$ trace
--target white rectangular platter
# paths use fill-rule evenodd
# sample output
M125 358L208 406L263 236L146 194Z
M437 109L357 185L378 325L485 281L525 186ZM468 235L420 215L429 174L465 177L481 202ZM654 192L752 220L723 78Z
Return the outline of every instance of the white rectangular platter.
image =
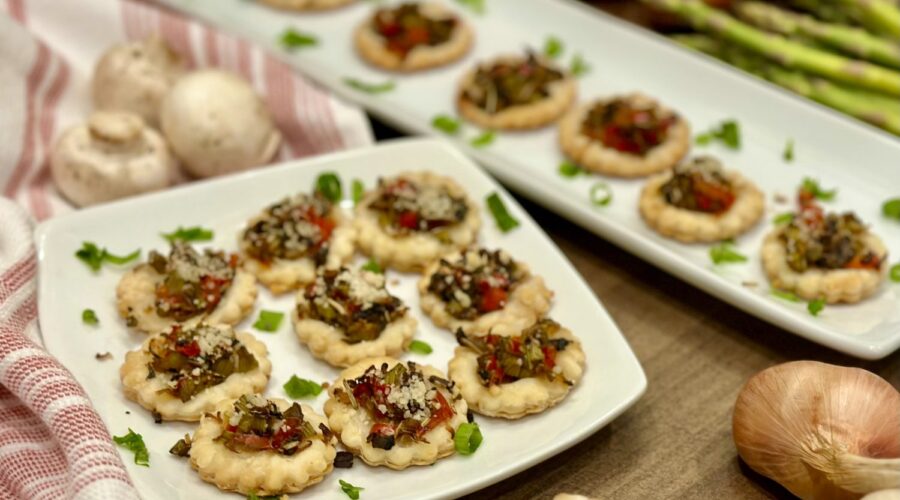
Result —
M504 248L533 268L556 294L550 315L581 338L588 362L584 379L561 404L545 413L511 422L478 417L485 441L471 457L454 456L431 467L414 467L401 472L367 466L358 461L352 469L339 469L306 492L304 498L346 498L338 486L338 478L364 488L363 499L416 499L456 497L501 480L570 447L605 425L636 401L647 385L644 373L622 335L579 274L514 199L469 160L446 143L430 140L407 140L305 161L300 161L76 212L44 223L38 228L40 321L47 349L68 367L85 388L113 435L123 435L130 428L143 435L150 451L150 468L135 466L128 451L122 455L137 486L146 499L192 499L216 497L218 489L201 481L185 460L167 454L170 447L196 425L180 423L154 424L148 412L124 398L117 372L126 352L139 346L144 334L130 333L115 311L115 287L124 270L107 266L96 274L72 255L84 241L92 241L114 253L141 249L143 259L151 248L164 251L168 244L159 235L180 226L200 225L216 231L210 246L236 251L238 233L247 219L269 204L296 192L311 190L320 171L338 172L346 187L354 177L373 187L378 177L424 168L456 179L481 206L484 221L479 243L489 248ZM268 347L274 370L267 394L284 398L282 385L293 375L321 382L334 381L339 371L312 357L296 338L287 315L276 333L254 332ZM417 337L434 347L431 355L408 354L409 359L445 369L456 343L452 334L435 328L418 307L417 276L388 271L388 289L408 304L420 323ZM506 234L499 232L482 203L486 196L496 190L521 226ZM294 305L293 294L275 297L262 289L253 314L238 327L247 331L261 309L289 312ZM81 313L84 308L94 308L101 323L95 327L81 324ZM323 393L312 404L319 413L327 395ZM112 360L96 361L95 353L111 352Z
M688 246L664 239L645 226L637 211L637 197L643 182L584 176L571 180L560 177L556 170L563 158L557 147L553 126L536 132L499 134L492 146L475 150L467 141L479 131L469 126L456 142L505 184L661 268L742 309L811 340L861 358L879 359L900 348L900 290L897 285L886 286L878 295L858 305L829 307L817 317L811 317L803 303L790 303L772 296L759 264L758 251L773 215L794 207L773 202L776 193L792 198L798 184L807 176L819 179L824 187L839 187L838 199L829 208L855 211L894 249L900 248L900 225L882 218L879 205L888 198L900 196L900 141L873 128L796 97L709 58L682 49L647 31L626 24L571 0L485 0L486 12L479 16L448 0L443 2L458 10L476 30L476 46L466 58L448 67L413 75L393 75L365 65L354 52L350 35L379 2L362 1L335 11L305 14L270 9L252 0L161 0L166 3L261 44L311 78L412 134L440 134L430 126L437 114L454 114L456 81L477 61L528 47L540 50L546 37L553 34L566 44L560 60L566 64L579 52L593 69L578 81L581 100L636 90L655 96L685 115L696 131L703 131L725 119L736 119L741 125L743 145L738 153L714 146L693 151L714 154L755 181L768 194L765 220L738 241L739 250L750 258L745 264L713 267L705 245ZM318 37L318 46L288 52L278 45L278 37L289 26ZM342 83L346 76L374 83L394 80L395 91L375 95L358 92ZM600 208L592 206L587 193L598 179L609 183L615 195L612 204ZM796 143L796 161L783 162L781 154L789 137Z

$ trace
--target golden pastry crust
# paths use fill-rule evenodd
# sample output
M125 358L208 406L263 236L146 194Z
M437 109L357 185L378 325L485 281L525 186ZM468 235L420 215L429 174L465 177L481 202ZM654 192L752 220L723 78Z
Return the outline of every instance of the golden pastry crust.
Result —
M585 355L579 341L569 330L562 328L551 338L563 338L573 342L557 354L556 363L565 379L573 383L569 385L562 381L550 381L542 377L525 378L507 384L484 386L478 372L478 354L470 348L461 346L457 347L448 367L448 374L451 380L455 382L465 400L473 411L484 415L509 419L518 419L530 414L542 412L563 400L582 377L585 367ZM507 324L498 324L491 330L491 334L504 335L516 335L520 330Z
M120 369L120 376L125 396L151 412L157 412L165 421L197 421L204 413L214 411L218 403L224 400L231 400L243 394L262 391L266 387L271 371L271 363L268 359L266 346L251 334L242 332L235 332L236 337L257 360L258 366L251 371L232 374L221 383L199 393L187 402L183 402L177 397L165 390L168 377L164 374L158 374L153 378L148 379L149 370L147 365L153 360L149 350L149 344L156 336L148 337L139 349L127 353L123 364ZM161 331L157 336L166 333Z
M423 14L428 17L436 19L456 18L457 23L449 40L439 45L433 46L420 45L415 47L404 57L385 49L385 39L372 28L372 16L356 29L354 37L355 48L362 58L368 62L380 68L394 71L411 72L445 65L453 62L463 57L471 48L474 37L472 30L464 20L442 5L434 2L423 2L420 7Z
M735 237L749 230L760 220L764 211L765 199L764 195L755 184L735 171L727 171L722 174L731 184L734 190L735 200L729 210L722 214L712 214L680 208L667 202L659 189L673 176L670 171L651 178L643 188L639 201L639 210L644 221L652 228L664 236L686 243L705 242L714 242Z
M223 433L223 427L216 415L208 413L200 420L200 424L193 436L190 454L190 463L204 481L209 482L226 491L233 491L246 495L252 492L260 496L276 495L299 492L306 488L319 482L332 471L336 451L331 438L326 441L315 439L307 449L290 456L281 455L270 451L236 453L216 439ZM302 408L304 417L315 429L326 422L324 417L314 412L312 408L304 404ZM223 400L217 406L217 413L224 416L230 414L234 400ZM270 399L284 412L290 405L287 401L280 399Z
M250 257L244 253L243 268L256 276L260 283L270 290L274 294L280 294L295 290L313 281L316 276L316 265L313 258L308 257L292 260L277 258L270 263L264 263L254 258ZM338 206L333 206L331 216L338 222L330 237L328 253L323 267L330 269L337 268L351 260L354 254L356 234L351 219L345 216Z
M389 450L375 448L366 440L373 422L364 409L355 410L349 405L341 403L334 394L335 390L344 386L343 381L360 377L371 365L379 366L386 362L390 368L401 361L389 357L378 357L359 362L344 370L339 377L329 389L329 397L324 407L331 429L347 449L372 466L383 465L396 470L401 470L414 465L429 465L455 452L454 434L459 425L467 422L468 406L455 387L446 399L451 402L456 413L445 425L441 425L424 434L424 440L409 446L396 445ZM446 378L442 372L428 365L418 365L426 377L433 376Z
M681 117L669 128L666 140L642 156L625 153L604 146L601 142L584 135L581 131L582 123L589 110L601 102L610 102L618 97L599 100L580 106L569 113L560 121L558 131L558 140L563 153L585 169L605 175L621 177L641 177L660 172L671 168L686 155L690 147L691 135L689 124ZM657 106L664 111L671 111L653 99L640 93L633 93L621 97L644 104Z
M794 270L787 264L787 254L784 243L779 239L783 228L776 228L766 236L761 249L761 257L763 268L771 284L775 288L792 292L804 300L822 299L829 303L856 303L874 294L886 278L888 266L884 263L887 255L887 249L879 237L868 231L863 237L864 243L882 259L881 270L865 269L822 269L812 268L800 273Z
M445 302L438 296L428 291L431 278L441 265L437 260L427 266L418 284L421 308L431 319L435 325L453 332L460 328L469 333L485 333L498 323L511 322L517 324L531 323L548 312L554 293L547 288L542 277L531 274L527 264L516 261L517 268L524 270L526 275L512 290L505 305L502 309L484 314L474 320L462 320L455 317L447 311ZM460 258L462 252L455 252L443 258L452 262Z
M327 10L337 8L354 2L356 0L258 0L262 3L277 8L291 10L308 11Z
M164 276L160 274L148 264L144 263L133 268L123 275L117 286L117 308L120 316L137 329L146 333L155 333L166 329L177 321L159 316L155 306L157 286L164 280ZM252 310L257 296L256 279L252 274L238 269L230 286L215 309L208 315L199 315L183 323L195 324L201 321L233 325L244 319Z
M415 233L404 236L391 236L380 226L378 219L378 214L367 207L378 197L378 189L367 192L357 206L354 222L358 245L361 251L385 267L391 267L404 272L419 272L428 264L442 255L468 246L476 240L481 226L480 211L476 204L456 182L449 178L431 172L423 171L403 173L395 177L410 180L415 183L446 187L451 195L464 198L468 209L465 218L458 224L446 228L447 242L440 241L434 235L427 233Z
M564 79L549 84L549 94L547 98L533 104L513 106L495 113L488 113L477 106L464 97L463 90L473 82L478 68L476 67L467 72L460 82L457 98L457 107L460 115L478 126L489 129L523 130L543 127L555 121L564 114L574 101L577 93L577 87L574 78L564 71ZM485 64L491 64L521 60L524 56L516 55L504 55ZM556 69L556 65L544 58L539 58L540 63Z

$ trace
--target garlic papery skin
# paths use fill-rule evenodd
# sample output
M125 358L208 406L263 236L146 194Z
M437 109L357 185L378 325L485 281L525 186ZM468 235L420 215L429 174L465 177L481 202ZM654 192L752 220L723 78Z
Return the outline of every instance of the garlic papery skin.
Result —
M889 490L882 490L867 494L862 500L900 500L900 489L893 489Z
M754 470L778 482L801 499L855 499L872 492L900 487L900 392L878 376L862 369L842 367L813 361L797 361L771 367L753 376L742 389L735 405L733 417L733 438L741 458Z

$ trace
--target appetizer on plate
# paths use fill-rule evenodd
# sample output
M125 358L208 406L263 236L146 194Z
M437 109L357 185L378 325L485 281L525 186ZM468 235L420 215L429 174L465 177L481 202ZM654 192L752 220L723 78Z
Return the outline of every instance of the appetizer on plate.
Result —
M581 378L585 367L585 356L580 343L570 332L551 319L543 318L520 331L506 324L500 324L485 336L468 335L461 330L456 331L459 345L449 363L449 376L473 411L489 416L516 419L529 414L541 412L560 402Z
M647 224L662 235L687 243L698 242L713 242L735 237L752 228L762 217L764 210L764 194L753 183L734 170L725 170L718 160L709 156L700 156L680 164L672 171L661 174L650 179L642 190L639 202L640 213Z
M345 367L367 358L382 356L399 356L409 344L416 330L417 322L401 299L390 294L386 289L385 275L369 271L343 268L337 270L322 270L315 281L297 294L297 305L292 315L295 331L301 342L307 346L312 354L334 366Z
M854 213L826 213L808 190L801 189L799 195L799 209L789 222L779 225L765 237L761 251L763 268L773 287L791 292L806 300L823 300L828 303L855 303L873 294L884 280L887 272L887 249L879 237L870 231Z
M122 277L117 287L117 308L127 325L148 333L157 333L176 323L205 321L211 323L237 324L250 313L257 296L256 281L253 275L238 268L238 255L227 255L222 251L206 249L201 252L184 242L177 241L172 244L168 257L154 251L150 252L147 262L134 267Z
M355 31L355 47L359 54L368 62L383 69L403 71L414 71L448 64L464 56L472 46L473 33L463 20L438 2L405 2L395 6L378 8L372 16Z
M565 113L575 99L577 87L572 76L546 58L528 52L527 54L502 56L479 65L464 76L461 82L457 102L460 115L481 127L492 129L526 129L542 127L554 121Z
M354 2L356 0L258 0L261 2L273 7L291 10L306 11L326 10L340 7Z
M351 223L341 210L318 192L312 195L301 193L283 200L268 207L260 214L251 219L242 234L240 245L245 257L244 268L256 275L262 284L276 294L283 293L311 283L316 277L317 266L332 268L339 267L350 259L354 252L354 231Z
M468 332L485 332L496 323L511 322L529 323L542 316L549 310L553 294L545 285L541 277L533 275L526 264L514 260L508 253L502 250L491 251L483 248L470 248L446 256L428 266L418 284L421 307L437 326L454 330L461 328Z
M558 138L562 151L585 169L602 174L623 177L640 177L666 170L677 164L686 154L690 146L690 129L688 123L676 113L640 92L595 101L573 110L560 121Z
M127 353L120 374L125 396L158 415L163 420L197 421L206 412L214 411L217 404L224 399L230 400L249 392L263 391L272 370L265 345L248 333L236 332L228 325L201 324L193 326L175 324L167 330L148 337L139 349Z
M379 179L377 188L366 193L356 208L355 225L360 249L381 265L395 268L402 271L418 271L442 255L468 246L476 240L481 224L479 209L460 186L452 179L429 172L408 172L389 179Z
M452 382L448 381L440 371L430 366L400 361L386 356L362 361L344 370L329 390L329 397L324 407L331 428L346 448L370 465L376 466L383 465L393 469L403 469L413 465L429 465L455 452L454 437L457 428L467 421L467 406Z
M214 484L222 490L262 496L295 493L321 481L332 470L335 456L334 436L327 426L324 418L307 405L291 404L281 399L268 399L256 393L220 402L215 413L205 413L191 441L189 454L191 464L203 480Z

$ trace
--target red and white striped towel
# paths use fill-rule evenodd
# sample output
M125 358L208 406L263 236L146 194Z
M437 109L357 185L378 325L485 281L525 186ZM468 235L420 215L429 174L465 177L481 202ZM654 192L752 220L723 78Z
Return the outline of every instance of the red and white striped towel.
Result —
M89 83L94 63L106 48L119 41L142 38L154 33L161 35L193 66L219 66L243 75L266 100L285 139L280 159L300 157L372 143L371 131L362 111L337 101L252 45L148 4L114 0L68 1L50 0L0 0L0 186L0 310L0 498L55 499L61 498L124 499L138 498L106 427L71 374L43 349L37 321L36 278L37 261L34 249L31 218L41 220L73 208L54 189L46 159L55 137L65 128L85 119L91 110Z

